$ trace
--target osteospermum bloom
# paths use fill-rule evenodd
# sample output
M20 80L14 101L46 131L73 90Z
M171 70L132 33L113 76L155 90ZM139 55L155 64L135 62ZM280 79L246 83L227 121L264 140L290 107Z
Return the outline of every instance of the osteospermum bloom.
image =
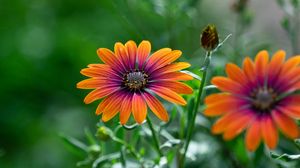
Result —
M186 105L186 101L178 94L191 94L193 91L191 87L178 81L190 80L194 77L179 71L190 66L190 64L183 62L172 63L182 55L181 51L168 48L164 48L157 51L150 55L151 45L149 41L142 41L138 47L134 41L129 41L124 45L118 42L114 47L114 52L105 48L101 48L97 50L97 54L104 64L91 64L86 68L81 70L82 74L91 78L82 81L77 84L77 87L83 89L95 89L85 97L84 101L87 105L99 99L103 99L96 109L96 115L102 114L102 120L105 122L111 119L120 111L120 120L121 124L126 124L132 112L134 118L137 123L141 123L145 120L147 113L147 105L158 118L164 121L168 121L168 114L161 102L153 95L155 94L168 101L174 103L181 105Z
M262 139L270 149L276 148L278 141L278 133L277 128L290 139L299 137L299 131L295 119L300 119L300 96L294 92L300 89L300 56L295 56L285 61L285 51L277 51L269 61L269 56L267 51L262 51L257 54L254 62L248 57L244 60L242 70L236 65L231 63L227 64L226 69L227 77L213 77L212 82L215 86L223 92L208 96L205 100L207 107L204 113L208 116L222 116L212 127L212 132L218 134L222 133L225 140L229 140L235 137L246 129L245 142L246 146L249 151L255 151L259 145Z

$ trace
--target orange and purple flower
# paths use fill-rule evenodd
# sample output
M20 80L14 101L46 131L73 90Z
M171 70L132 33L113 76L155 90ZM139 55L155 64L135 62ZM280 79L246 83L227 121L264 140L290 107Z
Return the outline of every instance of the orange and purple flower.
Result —
M295 56L285 61L285 51L277 51L269 62L269 56L267 51L262 51L257 54L254 62L248 57L244 60L242 70L234 64L229 63L226 67L226 72L228 77L213 77L212 82L222 93L213 94L206 97L205 102L207 106L204 114L208 116L223 116L212 126L212 132L218 134L223 134L223 139L228 140L233 139L247 128L245 140L246 146L249 151L255 151L259 145L262 139L270 149L276 148L278 141L278 134L277 127L284 134L291 139L299 137L299 129L294 119L300 119L300 95L295 92L300 89L300 56Z
M186 105L186 101L178 94L191 94L193 91L191 87L178 81L190 80L194 77L179 71L191 65L185 62L172 63L182 55L181 51L168 48L164 48L157 51L150 55L151 45L149 41L142 41L138 47L134 41L129 41L124 45L119 42L115 44L114 52L105 48L101 48L96 51L98 55L105 64L91 64L86 68L81 70L82 74L91 78L81 81L76 86L81 89L95 89L85 97L84 101L87 105L99 99L103 99L97 108L96 113L98 115L102 114L102 120L105 122L111 119L119 112L121 124L126 124L132 112L134 118L137 123L141 123L145 120L147 113L147 105L158 118L164 121L168 121L168 113L159 100L153 95L155 94L168 101L174 103L181 105Z

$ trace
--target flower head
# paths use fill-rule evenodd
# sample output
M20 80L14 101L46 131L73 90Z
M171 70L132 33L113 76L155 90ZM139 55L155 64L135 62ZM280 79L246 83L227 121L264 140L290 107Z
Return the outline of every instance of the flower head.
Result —
M300 119L300 96L294 92L300 89L300 56L293 57L285 61L285 51L277 51L269 62L269 56L267 51L262 51L257 54L254 62L248 57L244 60L242 69L234 64L227 64L226 69L227 77L214 77L211 82L218 87L223 93L209 95L205 100L207 107L204 113L208 116L222 116L212 127L212 132L217 134L222 133L225 140L232 139L246 129L246 134L245 141L247 149L251 151L255 151L259 145L262 139L270 149L276 148L278 141L278 127L288 138L297 138L299 135L299 130L294 119Z
M176 104L185 105L186 101L178 94L191 94L193 91L191 87L178 81L192 80L192 76L178 71L191 65L184 62L172 63L181 56L181 51L168 48L164 48L157 51L150 55L151 45L149 41L142 41L138 47L134 41L129 41L124 45L119 42L115 44L114 52L105 48L101 48L96 51L98 55L105 64L91 64L86 68L81 70L82 74L91 78L81 81L76 86L81 89L95 89L85 97L84 102L88 104L93 102L99 99L103 99L96 109L96 115L102 114L102 121L107 121L114 117L119 111L121 124L126 124L132 112L135 122L141 123L145 120L147 113L147 105L158 118L164 121L168 121L168 114L161 102L153 95L155 94L168 101Z
M218 45L219 43L219 39L217 30L215 25L210 24L206 26L202 32L200 39L201 41L201 45L205 50L210 51L214 50Z

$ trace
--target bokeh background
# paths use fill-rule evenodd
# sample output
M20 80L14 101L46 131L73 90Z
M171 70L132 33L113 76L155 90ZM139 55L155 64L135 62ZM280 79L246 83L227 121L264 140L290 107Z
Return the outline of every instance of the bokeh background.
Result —
M285 49L289 56L299 51L300 46L293 47L283 24L283 19L288 11L292 11L291 7L281 8L275 0L249 0L241 12L235 4L239 1L233 0L91 0L78 1L70 0L0 0L0 168L10 167L17 168L29 167L33 168L46 167L75 167L77 161L82 160L82 155L74 155L66 147L60 135L66 134L84 141L84 128L88 128L94 133L96 129L96 124L100 118L93 115L97 104L85 105L82 100L88 91L76 89L76 83L85 78L78 72L88 64L99 62L96 52L97 48L104 47L112 49L115 42L125 42L130 39L139 42L144 39L151 41L153 50L165 47L183 50L183 56L181 60L190 62L194 68L200 67L205 52L200 48L199 40L200 32L207 24L212 23L216 25L222 40L229 34L233 35L213 58L213 67L219 69L218 73L222 75L224 65L229 61L239 64L245 56L254 56L257 51L265 49L272 53L279 49ZM226 168L232 165L220 159L210 167L218 167L218 163ZM198 151L205 153L210 151L210 147L202 143ZM284 146L285 151L295 152L294 146L287 142ZM239 139L230 144L229 147L243 146L243 140ZM208 159L202 158L194 162L210 165ZM243 163L247 163L247 159L236 157ZM267 165L270 160L265 159L262 165ZM268 167L276 167L273 163ZM226 157L226 153L221 155Z

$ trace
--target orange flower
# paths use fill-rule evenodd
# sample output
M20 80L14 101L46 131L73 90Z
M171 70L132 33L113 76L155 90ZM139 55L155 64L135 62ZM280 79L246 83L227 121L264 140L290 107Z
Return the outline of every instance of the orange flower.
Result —
M191 94L193 91L191 87L178 81L190 80L193 79L190 75L177 71L188 67L191 65L184 62L172 63L181 56L181 51L168 48L161 49L150 55L151 45L149 41L142 41L137 48L136 42L129 41L124 45L119 42L115 44L114 52L105 48L101 48L96 51L98 55L105 64L91 64L86 68L81 70L82 74L91 78L82 81L77 84L77 88L84 89L95 89L85 97L84 101L87 105L99 99L103 99L97 108L96 113L98 115L102 114L102 120L105 122L111 119L120 111L120 120L121 124L126 124L132 112L134 118L136 122L141 123L145 120L147 113L147 105L158 118L164 121L168 121L168 114L162 104L157 98L153 96L154 93L166 100L181 105L186 105L186 101L178 94Z
M300 55L291 58L285 61L285 51L277 51L269 62L269 56L267 51L262 51L257 54L254 62L248 57L244 60L242 70L234 64L227 64L226 69L227 77L214 77L211 82L218 87L222 92L208 96L205 100L207 107L204 113L208 116L223 116L212 126L212 132L217 134L222 133L225 140L230 140L240 134L243 130L247 129L245 140L246 146L249 151L255 151L259 145L262 139L269 148L273 149L277 146L278 140L278 136L277 127L281 130L283 134L292 139L299 137L299 130L294 120L300 118L300 96L294 92L300 89Z

